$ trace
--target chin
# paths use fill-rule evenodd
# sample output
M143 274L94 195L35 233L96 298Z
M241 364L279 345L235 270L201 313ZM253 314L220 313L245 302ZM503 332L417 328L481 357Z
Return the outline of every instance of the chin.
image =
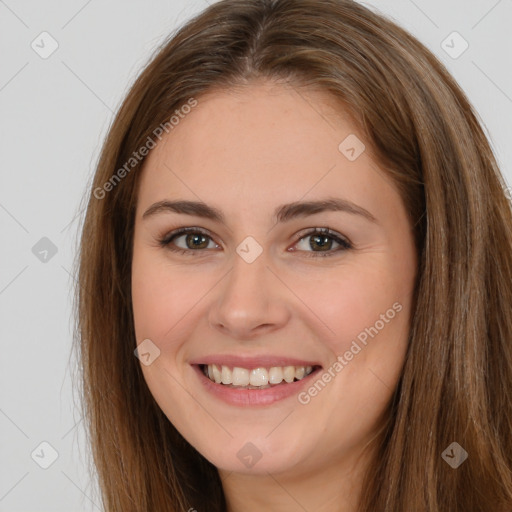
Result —
M205 447L197 446L198 451L215 466L220 470L243 474L260 475L284 473L299 469L306 457L302 457L296 447L297 443L276 438L272 439L263 437L251 437L246 435L236 437L223 444L218 443L218 449L212 450L211 444Z

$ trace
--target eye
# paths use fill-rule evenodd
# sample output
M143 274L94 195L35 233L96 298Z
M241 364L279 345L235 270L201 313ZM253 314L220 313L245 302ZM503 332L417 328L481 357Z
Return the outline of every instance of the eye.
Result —
M173 251L188 255L195 255L203 249L210 249L219 247L211 238L208 234L199 228L192 227L188 228L181 228L170 233L158 241L161 246ZM181 242L176 242L180 240L181 238Z
M330 231L329 228L315 228L303 234L295 245L299 251L309 253L306 257L330 256L353 248L352 244L345 238L337 233ZM158 241L160 245L172 251L187 255L197 255L205 249L215 249L220 248L206 232L200 228L194 227L181 228L170 233ZM338 247L333 250L333 245L337 245ZM294 247L291 252L298 251ZM304 242L309 238L309 243Z
M329 228L316 228L302 235L296 245L301 251L308 252L307 257L315 257L320 256L322 257L335 255L337 253L348 250L353 248L352 244L342 236L329 230ZM333 244L337 244L339 247L332 251ZM309 239L309 243L305 243L307 239ZM307 249L312 249L311 251Z

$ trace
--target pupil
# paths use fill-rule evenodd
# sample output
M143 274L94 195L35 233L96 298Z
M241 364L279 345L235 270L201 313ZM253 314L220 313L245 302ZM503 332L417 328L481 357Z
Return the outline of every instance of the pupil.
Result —
M194 248L202 248L202 245L204 245L204 241L207 240L205 236L200 234L191 234L187 236L187 246L190 241L192 246ZM203 242L196 243L197 241L203 239ZM206 241L206 245L208 245L207 241Z
M317 235L311 238L311 240L317 245L321 248L324 248L329 245L330 239L331 238L325 235ZM312 244L311 246L313 248L314 248Z

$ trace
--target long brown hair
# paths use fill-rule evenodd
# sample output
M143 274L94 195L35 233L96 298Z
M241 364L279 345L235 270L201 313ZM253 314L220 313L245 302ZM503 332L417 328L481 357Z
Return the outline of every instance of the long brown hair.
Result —
M246 85L257 79L279 80L294 87L310 87L326 91L354 116L379 162L397 186L414 226L419 263L408 349L401 377L387 412L387 421L377 440L376 456L365 477L360 512L435 512L512 511L512 210L504 192L505 185L483 130L467 98L441 63L407 31L351 0L223 0L214 4L177 31L158 51L131 88L107 135L90 192L81 240L77 302L77 332L84 410L104 507L108 512L201 510L224 512L225 502L218 473L175 429L150 395L134 352L135 345L130 284L134 220L138 184L144 159L127 169L129 159L180 106L208 91ZM443 451L455 441L468 453L468 459L455 470L442 458ZM111 178L125 165L121 180Z

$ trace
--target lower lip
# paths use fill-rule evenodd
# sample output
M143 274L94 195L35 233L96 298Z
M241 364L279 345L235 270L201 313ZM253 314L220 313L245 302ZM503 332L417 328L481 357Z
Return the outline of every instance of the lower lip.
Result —
M231 388L224 385L215 383L206 377L199 365L193 365L194 370L196 371L200 379L201 383L207 391L226 403L232 405L244 407L261 406L266 406L298 394L312 379L323 368L319 367L306 377L298 381L278 385L263 389L243 389Z

